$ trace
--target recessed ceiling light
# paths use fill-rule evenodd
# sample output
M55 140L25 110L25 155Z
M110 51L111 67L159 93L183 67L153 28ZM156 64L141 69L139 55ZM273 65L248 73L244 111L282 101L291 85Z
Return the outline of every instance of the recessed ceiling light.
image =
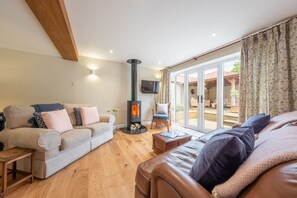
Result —
M161 61L158 61L158 64L161 65L162 64Z
M215 37L218 35L216 33L211 33L213 34L210 36Z
M110 50L109 53L113 54L114 53L113 50Z

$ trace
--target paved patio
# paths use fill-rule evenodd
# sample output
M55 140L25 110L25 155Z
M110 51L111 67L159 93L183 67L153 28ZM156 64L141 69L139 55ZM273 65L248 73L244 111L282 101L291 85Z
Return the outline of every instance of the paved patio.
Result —
M204 124L206 129L211 130L213 130L217 128L216 117L217 111L215 108L205 107L205 120ZM231 128L231 127L233 124L238 122L238 113L232 113L230 110L230 108L225 108L224 111L224 127L227 128ZM189 123L190 125L197 126L197 108L190 108L189 111L189 118L190 116ZM184 123L183 117L182 117L176 121L179 123L182 124ZM181 114L183 113L182 111Z

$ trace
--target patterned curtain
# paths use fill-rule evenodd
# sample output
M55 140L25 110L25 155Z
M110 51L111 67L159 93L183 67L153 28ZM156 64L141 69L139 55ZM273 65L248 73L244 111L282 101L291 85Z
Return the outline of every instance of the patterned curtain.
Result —
M287 112L297 110L297 17L290 20L265 31L242 40L241 57L240 86L240 122L243 122L247 118L255 114L262 113L270 114L272 117Z
M160 88L158 96L158 103L169 103L169 93L170 73L170 69L168 68L166 68L162 70L161 71Z

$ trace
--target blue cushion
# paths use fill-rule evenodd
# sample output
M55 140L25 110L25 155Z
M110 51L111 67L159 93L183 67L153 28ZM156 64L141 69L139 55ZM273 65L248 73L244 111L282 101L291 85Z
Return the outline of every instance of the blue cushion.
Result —
M82 120L80 110L80 108L73 108L76 122L76 125L79 125L77 126L82 125Z
M246 121L241 125L244 126L252 126L254 129L254 133L257 134L269 123L270 119L270 115L261 114L257 114L257 115L252 116Z
M204 142L205 144L208 140L209 141L210 138L217 134L222 133L228 130L229 129L223 128L219 128L217 129L216 129L212 131L208 132L204 135L198 138L198 140Z
M45 112L50 111L59 110L63 109L63 106L62 105L58 103L53 103L55 104L35 104L30 106L34 107L36 113L37 112ZM40 127L42 125L38 125L37 120L36 122L36 117L33 117L28 120L28 121L31 125L32 123L31 127L36 128Z
M153 117L153 119L166 120L168 120L168 114L154 114Z
M254 144L255 140L254 131L252 126L245 126L247 127L243 127L231 129L224 132L222 133L232 135L239 138L244 144L246 149L247 155L249 156L252 152L254 148Z
M196 159L190 171L189 175L193 178L206 189L210 192L215 186L224 182L230 178L241 164L245 161L251 152L254 145L254 133L252 127L241 127L243 128L232 129L222 133L213 136L205 145Z
M34 107L36 113L37 112L45 112L59 110L63 109L63 106L59 103L56 103L52 104L35 104L30 106Z
M38 128L47 128L46 125L43 120L41 114L41 112L35 112L34 111L33 116L35 119L38 126Z

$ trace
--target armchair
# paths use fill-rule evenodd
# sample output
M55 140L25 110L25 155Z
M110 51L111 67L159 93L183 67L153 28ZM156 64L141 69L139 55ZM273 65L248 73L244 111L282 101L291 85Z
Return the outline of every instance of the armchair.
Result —
M167 127L167 131L169 131L169 125L171 125L170 112L170 103L161 104L157 103L156 105L156 109L152 109L153 118L152 119L151 126L151 130L154 122L155 122L157 128L158 123L162 123L166 125Z

